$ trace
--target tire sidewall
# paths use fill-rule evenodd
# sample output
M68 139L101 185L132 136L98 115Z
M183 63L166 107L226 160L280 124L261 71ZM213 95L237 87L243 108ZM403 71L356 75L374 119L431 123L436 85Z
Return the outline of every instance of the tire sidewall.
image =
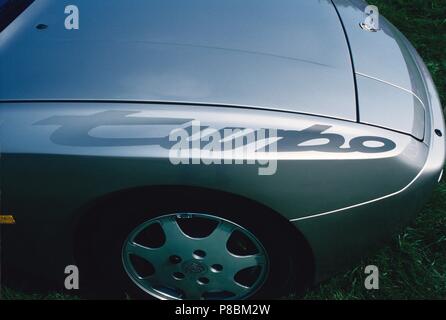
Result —
M254 299L262 299L283 298L290 294L296 286L297 258L295 253L296 247L290 236L281 225L270 219L268 214L263 207L254 208L240 203L236 205L229 205L215 201L203 201L181 195L175 202L171 197L161 200L158 196L157 201L134 201L130 207L128 203L114 204L113 208L106 207L98 213L100 217L84 238L84 251L80 269L84 274L86 294L95 298L120 299L155 299L138 287L127 274L122 264L122 248L130 233L141 224L159 216L186 212L211 215L228 220L243 227L254 235L262 245L266 251L269 263L268 274L264 284L249 298Z

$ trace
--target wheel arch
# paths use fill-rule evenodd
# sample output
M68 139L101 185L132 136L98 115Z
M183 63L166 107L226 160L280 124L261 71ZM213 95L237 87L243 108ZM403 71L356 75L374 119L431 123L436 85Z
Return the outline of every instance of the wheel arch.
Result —
M288 220L276 211L258 202L246 197L223 191L199 187L176 185L178 186L144 186L121 190L109 193L94 199L79 209L79 213L74 224L74 257L76 262L89 256L84 254L88 251L88 243L89 235L93 234L104 218L104 213L110 212L110 218L116 218L114 210L124 203L131 203L137 208L148 201L153 201L151 205L162 207L162 203L174 199L186 199L201 203L218 202L223 203L225 207L232 206L239 206L262 213L255 218L259 223L278 224L282 235L286 235L290 239L296 255L300 262L304 261L300 267L300 273L297 280L302 290L314 284L315 270L315 259L310 245L301 232ZM146 196L150 193L150 197Z

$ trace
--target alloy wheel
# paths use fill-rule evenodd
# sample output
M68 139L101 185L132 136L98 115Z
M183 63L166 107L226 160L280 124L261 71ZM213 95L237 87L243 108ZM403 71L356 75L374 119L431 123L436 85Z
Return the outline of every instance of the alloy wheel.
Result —
M269 263L266 251L258 239L248 230L233 222L211 214L193 213L175 213L154 218L139 225L128 236L123 246L122 253L122 259L125 271L132 281L144 291L159 299L183 299L194 300L217 299L245 299L253 294L260 288L267 278Z

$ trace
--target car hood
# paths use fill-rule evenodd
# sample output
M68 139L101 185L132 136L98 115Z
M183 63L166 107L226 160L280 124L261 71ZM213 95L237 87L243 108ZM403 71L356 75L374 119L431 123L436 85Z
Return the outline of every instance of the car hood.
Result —
M70 1L42 0L34 3L0 34L0 100L101 100L194 103L214 105L231 105L306 113L356 121L356 109L354 81L348 46L342 26L333 4L329 0L311 1L284 0L279 3L272 0L233 0L219 1L197 0L186 1L172 0L155 1L137 0L127 2L114 0L76 1L79 12L79 30L67 30L64 23L67 16L63 11ZM46 29L35 28L39 24L47 25Z

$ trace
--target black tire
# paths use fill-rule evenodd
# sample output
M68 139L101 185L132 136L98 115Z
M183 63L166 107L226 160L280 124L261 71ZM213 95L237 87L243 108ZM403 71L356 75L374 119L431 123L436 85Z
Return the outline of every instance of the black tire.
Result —
M81 280L81 290L85 296L98 299L126 299L153 299L150 295L138 288L125 272L122 262L122 246L131 231L139 225L155 217L181 212L190 212L210 214L232 221L250 231L261 243L265 249L269 258L269 274L263 285L251 298L258 299L286 298L291 294L301 291L311 280L311 263L308 249L292 226L264 207L247 201L241 201L230 196L217 195L213 192L184 190L174 190L158 192L148 190L132 193L123 197L115 197L93 208L94 212L87 213L88 221L82 224L78 233L77 255Z

